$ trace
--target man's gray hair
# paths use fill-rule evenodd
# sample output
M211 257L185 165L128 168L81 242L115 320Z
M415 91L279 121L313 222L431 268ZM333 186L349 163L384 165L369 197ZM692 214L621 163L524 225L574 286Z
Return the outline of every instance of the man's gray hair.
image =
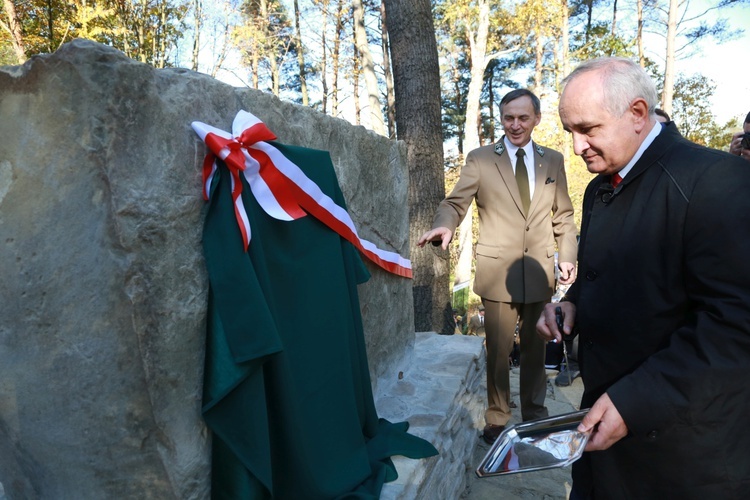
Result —
M587 61L581 64L566 77L562 82L563 87L572 80L581 74L593 71L601 71L605 101L604 106L613 116L620 117L625 113L634 99L643 98L648 105L649 115L653 116L658 100L656 88L652 80L645 71L636 63L628 59L620 57L604 57Z

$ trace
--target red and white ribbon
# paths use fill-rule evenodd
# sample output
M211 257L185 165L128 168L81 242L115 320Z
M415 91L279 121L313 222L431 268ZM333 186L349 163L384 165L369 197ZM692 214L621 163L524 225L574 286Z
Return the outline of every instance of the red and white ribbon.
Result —
M216 158L222 159L230 170L233 204L238 225L242 234L244 246L248 248L251 238L250 224L241 198L242 186L240 175L244 175L256 200L268 215L279 220L294 220L310 214L357 247L364 255L383 269L403 277L412 278L411 262L396 253L382 250L369 241L360 238L348 213L328 196L292 162L285 157L277 148L265 141L275 140L276 136L256 117L241 109L233 121L232 134L201 122L193 122L192 127L209 148L203 164L203 195L205 200L209 200L211 183L217 169Z

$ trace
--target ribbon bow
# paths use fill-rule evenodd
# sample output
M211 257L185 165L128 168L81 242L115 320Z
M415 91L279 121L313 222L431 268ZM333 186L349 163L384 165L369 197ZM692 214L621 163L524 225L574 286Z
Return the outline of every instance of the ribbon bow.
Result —
M232 194L236 219L242 235L245 251L251 240L251 230L248 217L241 197L242 189L241 175L245 177L252 192L259 204L268 215L279 220L295 220L310 214L351 243L368 258L383 269L403 277L412 278L411 262L396 253L379 249L372 243L359 237L353 222L346 211L320 190L319 186L305 175L299 167L285 157L277 148L265 141L276 140L275 136L257 117L241 109L233 121L232 134L198 121L192 122L192 127L210 149L203 162L203 200L209 200L211 183L218 168L216 158L222 159L230 170Z

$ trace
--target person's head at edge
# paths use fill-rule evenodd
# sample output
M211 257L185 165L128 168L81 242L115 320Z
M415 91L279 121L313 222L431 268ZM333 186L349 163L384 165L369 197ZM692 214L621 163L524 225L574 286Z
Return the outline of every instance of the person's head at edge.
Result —
M732 136L729 147L729 153L739 156L747 160L750 160L750 148L747 147L747 143L744 139L744 135L750 132L750 113L748 113L743 124L742 130L735 133Z
M575 155L581 156L591 173L612 174L623 168L636 153L641 143L654 126L657 95L654 83L640 66L626 58L597 58L582 64L563 80L564 87L559 106L559 113L564 129L572 134Z
M501 121L506 137L510 143L517 147L524 147L530 140L533 129L540 123L541 117L541 106L540 101L537 96L527 89L516 89L506 94L501 100L500 105Z

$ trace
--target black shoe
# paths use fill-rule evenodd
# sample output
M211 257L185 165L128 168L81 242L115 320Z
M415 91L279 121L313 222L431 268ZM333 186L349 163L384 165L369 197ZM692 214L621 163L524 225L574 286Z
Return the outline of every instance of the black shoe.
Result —
M562 367L559 373L556 377L554 382L556 386L561 386L563 387L571 385L572 381L580 375L580 371L577 363L571 362L569 367L564 364L560 366Z
M504 431L505 427L504 425L487 424L484 428L482 435L482 437L487 444L493 444L500 434Z

